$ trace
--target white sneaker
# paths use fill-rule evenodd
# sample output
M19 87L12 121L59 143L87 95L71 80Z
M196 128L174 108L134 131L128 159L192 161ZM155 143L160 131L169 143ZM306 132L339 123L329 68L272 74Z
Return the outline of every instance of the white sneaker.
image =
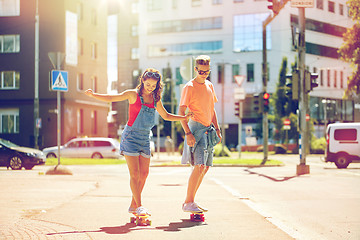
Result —
M129 207L128 212L131 213L135 213L136 212L136 208L132 207Z
M208 212L208 209L198 205L197 203L193 203L196 204L197 207L204 212Z
M193 203L184 203L182 207L183 211L186 212L190 212L195 213L197 212L200 213L204 211L200 209L196 204L197 203L191 202Z
M138 207L136 210L136 214L140 216L151 215L147 209L142 206Z

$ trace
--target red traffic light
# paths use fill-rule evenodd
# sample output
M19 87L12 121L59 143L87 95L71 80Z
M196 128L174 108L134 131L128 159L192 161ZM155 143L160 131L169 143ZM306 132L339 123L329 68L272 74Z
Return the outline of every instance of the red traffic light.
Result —
M263 99L266 100L268 100L270 98L270 94L266 92L263 94Z

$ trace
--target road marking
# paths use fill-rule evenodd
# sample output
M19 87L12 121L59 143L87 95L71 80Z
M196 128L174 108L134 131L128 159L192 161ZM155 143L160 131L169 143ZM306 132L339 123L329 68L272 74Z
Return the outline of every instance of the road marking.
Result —
M267 220L274 225L280 229L291 237L295 239L306 239L301 237L299 232L295 229L292 228L288 226L280 220L276 219L273 217L268 213L262 209L259 205L253 202L247 197L242 196L238 191L226 185L221 181L215 178L209 178L218 185L223 188L227 191L232 195L237 198L248 206L255 211L261 215Z

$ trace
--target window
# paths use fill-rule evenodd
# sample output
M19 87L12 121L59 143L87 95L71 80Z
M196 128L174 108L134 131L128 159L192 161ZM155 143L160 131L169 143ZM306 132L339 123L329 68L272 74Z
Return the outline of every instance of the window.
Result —
M148 51L148 56L151 57L178 56L183 55L189 55L210 54L221 53L223 49L223 46L222 41L212 41L210 42L197 42L189 43L171 44L165 45L149 46Z
M254 65L252 62L251 64L247 64L247 82L254 82Z
M340 88L343 89L344 87L343 71L340 71Z
M148 11L160 10L161 9L163 4L162 5L162 0L148 0L147 3L148 3L147 6Z
M91 79L91 83L92 89L95 91L93 92L97 92L97 77L95 76L94 75Z
M19 133L19 109L0 109L0 133Z
M234 0L234 3L239 3L244 2L244 0Z
M19 89L20 81L20 72L12 71L1 71L0 74L0 88L1 90L8 89Z
M328 11L334 13L335 13L335 3L332 1L328 1Z
M96 133L97 135L97 111L92 111L91 114L91 133L95 135ZM101 142L100 140L99 142Z
M78 50L78 56L82 56L84 53L84 47L83 49L84 42L82 38L79 38L78 41L78 47L79 45Z
M133 2L135 3L131 3L131 12L134 14L138 14L139 12L139 3L137 2Z
M20 52L20 35L0 35L0 53L13 53Z
M223 71L223 66L225 65L218 65L217 68L218 78L218 82L220 85L223 81L224 74Z
M138 25L132 25L131 28L131 36L135 37L139 35Z
M316 0L316 7L319 9L323 10L324 8L323 7L324 3L323 5L323 0Z
M201 0L191 0L192 5L193 7L197 6L201 6Z
M178 7L178 0L172 0L172 7L173 9L177 9Z
M320 86L324 86L323 76L324 74L323 70L320 70Z
M82 134L83 132L84 118L83 109L78 109L77 112L77 132L78 134Z
M91 22L93 25L97 25L97 12L94 8L91 13Z
M20 16L20 0L0 0L0 17L13 16Z
M80 91L84 90L84 77L83 73L79 73L77 76L77 89Z
M343 4L339 4L339 13L340 15L344 15L344 5Z
M193 31L206 30L217 29L221 29L222 27L222 17L212 17L208 18L199 18L193 19L179 20L163 21L151 22L148 27L148 33L163 33L176 32Z
M334 88L337 88L337 72L335 69L334 74Z
M330 81L330 69L328 69L327 72L327 86L330 87L331 86Z
M93 43L95 42L91 43L91 58L95 60L97 57L97 43Z
M236 52L259 51L262 50L262 24L264 20L268 17L268 13L263 13L261 14L250 14L238 15L234 16L233 21L234 34L233 35L233 51ZM271 27L269 24L266 28L267 32L267 49L271 50Z
M81 21L83 20L83 3L79 3L77 7L77 10L78 20Z
M340 141L356 141L357 139L357 129L353 128L355 129L336 129L334 132L334 139Z
M176 70L176 85L179 85L183 83L183 79L181 75L180 68L181 67L177 67Z
M111 147L112 145L110 142L106 141L94 141L94 146L99 147Z
M240 75L240 65L238 64L233 64L232 67L232 77L233 75L232 80L232 82L235 82L235 80L234 76L239 75Z
M139 58L139 48L132 48L131 51L131 59L134 60L140 59Z
M222 0L212 0L212 3L213 5L217 5L222 4Z

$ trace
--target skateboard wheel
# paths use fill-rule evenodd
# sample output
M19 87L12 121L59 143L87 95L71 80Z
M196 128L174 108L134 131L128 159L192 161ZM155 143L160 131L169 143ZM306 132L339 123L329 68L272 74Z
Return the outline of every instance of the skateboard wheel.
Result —
M135 223L136 219L135 217L130 217L130 223Z

